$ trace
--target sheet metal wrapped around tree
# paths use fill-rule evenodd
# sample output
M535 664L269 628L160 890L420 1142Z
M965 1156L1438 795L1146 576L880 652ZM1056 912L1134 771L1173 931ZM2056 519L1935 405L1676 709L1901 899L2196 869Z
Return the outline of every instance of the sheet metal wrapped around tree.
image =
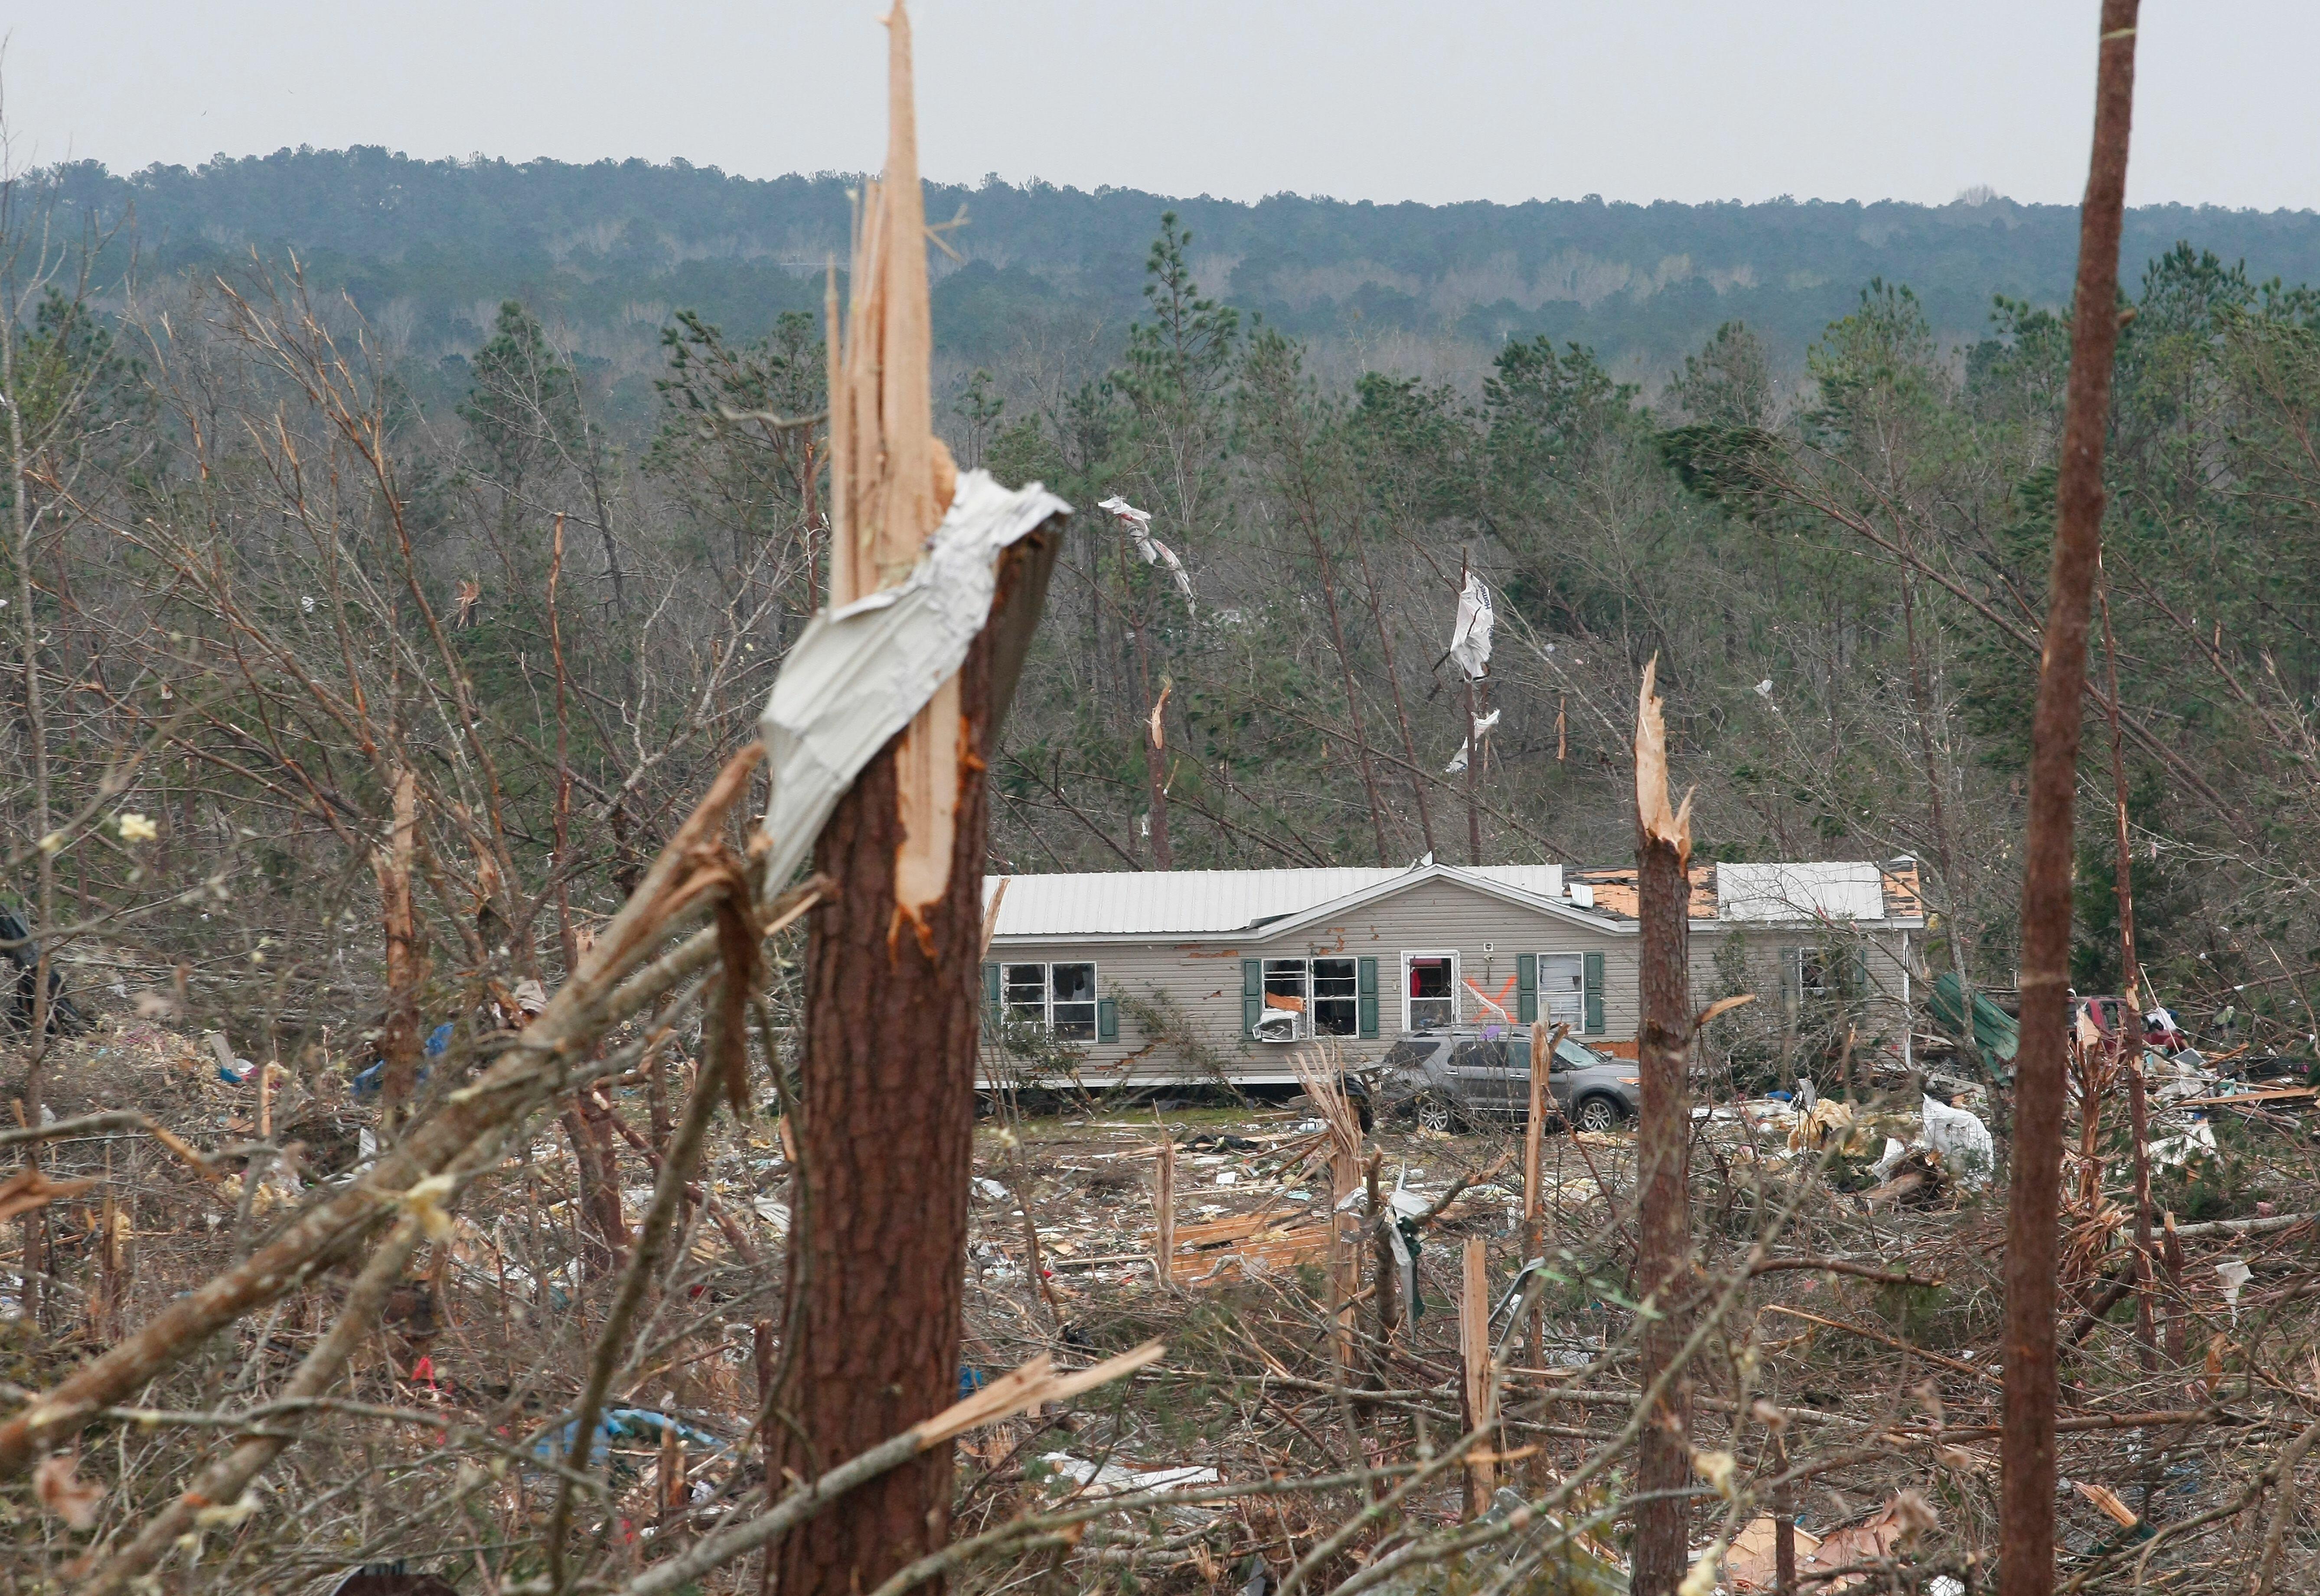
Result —
M767 752L773 790L764 824L771 847L766 880L777 884L787 880L806 859L833 807L875 754L910 722L960 667L989 617L996 588L996 561L1005 549L1072 508L1037 483L1010 492L982 470L961 474L950 507L914 571L902 584L814 616L790 653L758 724Z

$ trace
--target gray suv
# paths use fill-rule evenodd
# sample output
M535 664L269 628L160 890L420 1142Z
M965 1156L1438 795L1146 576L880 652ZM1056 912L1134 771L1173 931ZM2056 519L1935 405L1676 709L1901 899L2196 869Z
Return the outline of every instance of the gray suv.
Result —
M1405 1033L1387 1054L1367 1086L1373 1111L1377 1115L1410 1114L1422 1128L1445 1131L1460 1121L1527 1118L1530 1093L1530 1041L1527 1027L1489 1035L1476 1029ZM1639 1111L1638 1068L1633 1061L1606 1056L1566 1037L1553 1056L1546 1087L1556 1111L1579 1130L1600 1131L1613 1129Z

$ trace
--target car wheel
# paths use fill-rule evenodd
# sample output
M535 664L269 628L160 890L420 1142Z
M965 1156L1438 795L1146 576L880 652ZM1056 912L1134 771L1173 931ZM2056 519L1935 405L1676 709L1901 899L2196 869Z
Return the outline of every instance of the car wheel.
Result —
M1578 1105L1572 1117L1572 1122L1576 1129L1585 1132L1601 1133L1618 1129L1626 1117L1623 1111L1610 1098L1593 1095Z
M1420 1129L1445 1135L1453 1127L1454 1112L1451 1104L1441 1099L1430 1097L1419 1100L1415 1111L1416 1123Z

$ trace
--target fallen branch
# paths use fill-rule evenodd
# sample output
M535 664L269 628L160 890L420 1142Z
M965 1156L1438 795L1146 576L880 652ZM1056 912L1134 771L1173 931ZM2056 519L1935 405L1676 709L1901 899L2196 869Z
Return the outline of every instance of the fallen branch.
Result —
M574 1086L579 1066L605 1029L675 984L683 971L674 955L661 958L666 984L636 979L616 985L685 915L707 909L704 898L682 893L697 847L717 835L731 805L742 797L763 748L752 744L730 761L573 976L525 1032L514 1038L475 1082L450 1093L360 1179L298 1215L246 1260L171 1302L140 1330L80 1368L0 1426L0 1479L21 1474L41 1455L186 1356L217 1331L297 1289L349 1258L367 1238L400 1211L406 1193ZM713 957L713 934L702 957Z
M1906 1271L1881 1270L1871 1265L1838 1259L1817 1257L1764 1258L1754 1264L1750 1272L1755 1275L1784 1271L1807 1270L1834 1273L1890 1284L1939 1288L1944 1284L1943 1278L1917 1276Z
M2000 1383L2000 1376L1985 1368L1918 1347L1902 1339L1867 1327L1827 1318L1780 1304L1767 1304L1760 1311L1793 1317L1881 1343L1940 1366L1996 1383Z
M622 1596L654 1596L678 1589L711 1570L766 1544L832 1505L839 1498L929 1449L971 1429L1099 1387L1155 1361L1165 1350L1156 1340L1083 1371L1059 1374L1052 1371L1046 1355L1037 1356L965 1400L791 1492L766 1512L744 1523L729 1526L703 1538L683 1554L657 1564L621 1588ZM531 1585L503 1587L512 1596L521 1591L547 1591L547 1584L537 1582Z

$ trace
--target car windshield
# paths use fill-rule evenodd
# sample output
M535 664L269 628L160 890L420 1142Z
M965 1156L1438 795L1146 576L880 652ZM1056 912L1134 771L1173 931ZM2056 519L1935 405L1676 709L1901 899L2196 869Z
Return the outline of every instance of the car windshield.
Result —
M1405 1070L1421 1067L1425 1062L1439 1047L1438 1040L1400 1040L1388 1053L1382 1062L1387 1069Z
M1605 1064L1605 1058L1584 1046L1565 1037L1557 1047L1554 1068L1562 1070L1572 1070L1587 1068Z

